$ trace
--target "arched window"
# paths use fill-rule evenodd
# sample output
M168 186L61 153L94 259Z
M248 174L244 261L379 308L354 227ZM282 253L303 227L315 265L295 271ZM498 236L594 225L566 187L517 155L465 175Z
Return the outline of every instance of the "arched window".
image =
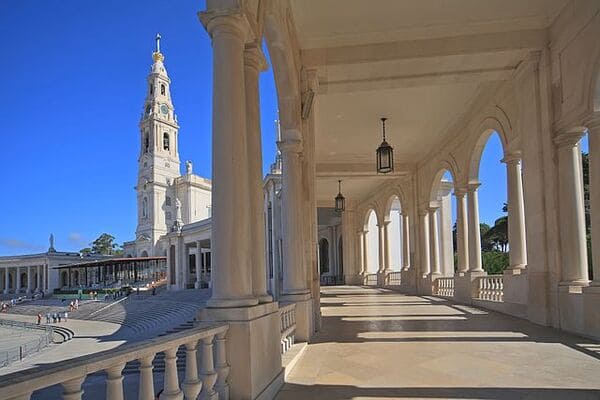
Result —
M169 134L165 132L163 135L163 148L164 150L168 150L170 149L170 145Z
M165 205L167 206L171 206L171 199L168 195L165 200Z
M149 150L149 135L147 131L146 131L144 135L144 151L146 154Z
M319 251L320 271L321 275L329 272L329 243L326 238L322 238L319 242Z
M151 84L149 88L150 94L152 95L154 91L154 85Z
M142 203L142 217L146 218L148 215L148 201L146 197L144 197Z
M148 105L146 108L146 114L149 115L151 111L151 105Z
M161 84L161 95L165 95L166 91L166 88L164 84Z

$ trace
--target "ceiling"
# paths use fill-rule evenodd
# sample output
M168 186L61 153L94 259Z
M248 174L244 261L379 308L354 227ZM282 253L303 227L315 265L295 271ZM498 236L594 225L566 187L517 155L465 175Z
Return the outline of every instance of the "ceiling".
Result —
M292 9L304 66L317 70L319 89L315 110L317 179L317 198L322 201L332 199L337 193L337 179L344 179L344 194L348 199L362 200L384 182L374 171L375 151L381 140L381 117L387 117L387 140L394 149L395 161L402 173L409 172L448 137L450 128L480 99L497 89L501 82L512 78L519 63L532 51L547 45L547 28L569 0L292 0ZM327 164L327 173L320 173L319 165ZM364 168L364 174L356 172L359 162Z
M301 48L327 47L353 44L452 36L467 34L547 27L569 0L367 0L292 0L292 8Z

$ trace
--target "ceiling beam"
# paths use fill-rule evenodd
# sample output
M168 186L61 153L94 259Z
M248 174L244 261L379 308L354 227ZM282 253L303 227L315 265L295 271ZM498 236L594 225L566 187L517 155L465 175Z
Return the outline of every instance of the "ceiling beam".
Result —
M330 80L326 80L320 83L319 88L319 94L329 94L362 91L391 89L437 85L445 85L465 83L498 81L509 80L514 75L515 67L511 66L506 66L508 67L459 71L448 71L431 73L394 76L371 77L364 79Z
M301 51L303 63L307 68L331 65L338 65L434 57L486 53L511 50L537 50L547 45L548 41L547 29L533 29L527 30L469 35L430 39L377 43L361 45L306 49Z
M396 163L394 172L386 174L377 174L375 167L375 159L372 163L317 163L316 168L316 174L317 178L369 177L373 178L388 179L393 177L408 176L414 169L414 165L410 164L400 164Z

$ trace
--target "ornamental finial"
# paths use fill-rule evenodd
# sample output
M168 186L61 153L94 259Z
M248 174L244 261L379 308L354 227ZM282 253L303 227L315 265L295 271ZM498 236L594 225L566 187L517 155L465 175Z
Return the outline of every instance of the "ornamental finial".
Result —
M152 56L154 61L164 61L164 55L161 53L160 48L160 41L161 37L159 33L157 33L156 36L155 41L156 39L156 49Z

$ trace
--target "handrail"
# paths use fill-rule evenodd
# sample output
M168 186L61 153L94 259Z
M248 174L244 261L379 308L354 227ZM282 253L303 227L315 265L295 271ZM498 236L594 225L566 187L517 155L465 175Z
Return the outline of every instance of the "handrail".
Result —
M499 302L503 302L504 291L503 290L503 275L499 274L494 275L490 275L479 277L477 279L477 294L476 298L482 300L492 301Z
M217 335L224 337L230 326L225 323L217 323L213 324L203 324L187 330L158 337L139 342L127 344L116 348L97 353L92 356L87 355L25 370L3 376L0 385L0 399L10 399L30 395L33 391L69 381L83 378L90 374L132 361L149 357L153 358L157 353L164 352L197 342L202 339L213 338Z
M279 313L280 315L281 348L281 354L285 353L294 343L295 339L296 325L296 303L280 303Z

